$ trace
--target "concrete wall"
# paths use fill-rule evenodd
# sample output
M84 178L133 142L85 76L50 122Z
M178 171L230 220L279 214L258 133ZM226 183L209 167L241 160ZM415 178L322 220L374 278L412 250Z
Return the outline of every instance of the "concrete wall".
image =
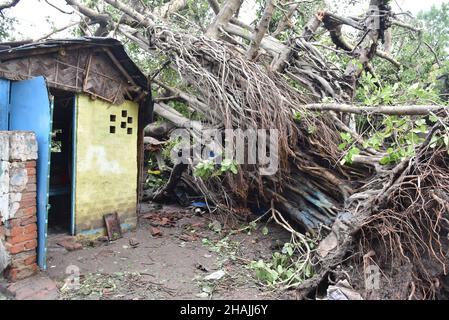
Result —
M78 95L77 100L77 142L75 220L77 233L88 234L104 233L104 227L103 214L118 212L122 227L126 229L135 227L137 219L137 180L138 176L137 153L138 104L128 101L120 105L113 105L100 100L93 100L84 95ZM111 127L115 129L115 133L111 133Z
M4 271L6 276L13 281L24 278L35 273L38 269L36 262L37 234L36 182L37 142L34 133L14 131L10 132L0 131L0 273Z

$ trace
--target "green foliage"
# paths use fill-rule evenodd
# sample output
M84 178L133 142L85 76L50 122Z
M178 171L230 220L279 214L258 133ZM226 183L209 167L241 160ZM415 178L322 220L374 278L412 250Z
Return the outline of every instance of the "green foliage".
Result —
M209 239L205 238L202 239L202 244L206 247L211 251L217 253L224 254L222 255L227 255L231 260L235 260L235 257L237 252L240 245L240 243L236 241L232 241L227 237L225 237L217 241L213 241Z
M375 59L376 73L382 76L382 87L391 87L398 82L398 87L393 90L393 95L397 99L392 103L400 103L427 102L439 103L443 100L447 101L447 97L442 96L448 89L448 83L441 82L441 77L449 74L449 3L443 3L440 7L433 6L430 10L420 13L416 19L402 17L408 23L422 29L421 33L406 31L399 27L392 27L393 41L393 48L392 55L400 62L402 66L398 73L389 62L379 58Z
M440 94L435 88L434 83L428 84L421 82L408 83L412 81L410 81L389 83L388 81L383 83L383 85L369 73L364 72L360 80L358 88L356 92L356 100L362 104L367 106L388 105L415 104L425 104L444 103L441 99ZM400 76L407 73L404 69L399 72Z
M342 143L337 147L340 151L348 149L345 155L339 164L343 165L348 164L352 164L353 160L356 155L360 154L360 149L355 146L353 140L352 136L348 133L342 133L344 132L340 133L340 134L342 141Z
M209 159L207 160L203 160L198 163L195 167L194 171L194 175L203 179L208 179L216 172L215 169L215 165L213 160Z
M392 54L398 59L402 66L399 70L395 70L390 63L382 59L374 59L374 66L377 73L382 78L377 78L369 73L363 73L359 82L355 97L355 103L374 107L382 105L426 105L433 104L446 105L449 91L449 32L449 4L444 4L440 7L433 7L428 11L419 15L419 24L414 20L407 21L413 25L422 27L422 34L394 27L392 31L394 35L401 35L393 39L394 49ZM414 155L418 145L424 141L430 129L440 119L433 114L427 117L395 116L374 117L367 115L357 116L357 132L364 137L365 142L361 145L354 141L350 134L342 133L339 149L344 152L341 164L351 164L351 160L364 149L371 148L386 154L380 161L380 165L388 165L397 163ZM431 143L431 147L447 147L448 138L446 134L435 135Z
M203 179L208 179L212 177L221 175L222 174L230 172L234 175L238 173L238 165L234 160L226 159L223 160L218 169L217 167L212 159L206 159L208 160L203 160L198 163L195 167L194 171L194 175Z
M280 285L284 285L299 284L305 280L310 278L314 275L313 267L309 262L305 262L295 256L297 248L291 243L285 243L281 252L274 252L270 261L262 261L264 260L252 261L248 267L254 271L257 279L266 285L273 287Z
M169 173L164 171L165 168L159 168L158 164L153 153L150 153L150 156L148 160L147 158L147 166L148 170L147 173L148 175L145 181L145 185L144 188L147 189L152 190L156 190L164 185L165 185L168 180L168 177Z
M238 166L236 162L232 160L228 159L226 159L222 161L220 170L222 173L231 172L234 174L237 174L238 172Z

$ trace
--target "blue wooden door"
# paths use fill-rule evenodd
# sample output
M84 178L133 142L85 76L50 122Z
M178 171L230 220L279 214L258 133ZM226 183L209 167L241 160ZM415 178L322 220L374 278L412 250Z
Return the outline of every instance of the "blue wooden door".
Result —
M9 99L10 83L9 81L4 79L0 79L0 131L7 131L8 129L9 107Z
M38 263L41 269L46 270L47 233L48 215L48 206L49 184L51 136L52 124L52 105L44 77L37 77L30 80L11 82L10 91L9 120L9 130L32 131L36 134L38 145L37 178L37 208L38 230Z

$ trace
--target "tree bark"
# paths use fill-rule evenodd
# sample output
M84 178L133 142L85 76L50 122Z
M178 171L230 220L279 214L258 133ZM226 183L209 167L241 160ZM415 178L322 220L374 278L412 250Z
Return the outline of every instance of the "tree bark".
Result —
M255 33L253 41L251 43L247 53L247 59L254 60L259 50L262 40L267 32L272 16L274 12L276 1L274 0L267 0L266 3L264 13L258 25L255 30Z
M436 113L442 110L447 110L447 107L442 106L438 105L419 105L397 106L376 106L372 107L343 104L311 104L302 106L300 106L308 110L315 111L330 111L346 113L359 114L371 114L394 115L428 115L432 113Z
M227 25L231 19L243 3L243 0L227 0L222 7L220 11L216 16L213 21L208 28L206 32L206 35L211 38L218 39L220 33L220 29Z
M179 11L183 9L187 6L188 2L187 0L172 0L167 3L161 6L154 9L153 11L154 15L155 15L163 19L168 17L171 13Z
M21 0L12 0L8 3L7 3L0 5L0 14L3 10L11 8L17 5L20 1Z
M300 3L295 3L297 4L291 4L289 7L287 14L285 14L281 21L278 24L276 29L271 36L276 37L288 27L291 23L291 19L296 11L298 10Z

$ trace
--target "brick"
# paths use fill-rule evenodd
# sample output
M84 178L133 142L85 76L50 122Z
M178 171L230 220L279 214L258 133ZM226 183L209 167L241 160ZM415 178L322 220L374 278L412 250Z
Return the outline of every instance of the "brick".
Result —
M12 259L15 264L19 266L24 264L24 261L29 258L34 256L37 254L35 253L36 252L24 251L13 255L13 259ZM13 266L14 268L14 265Z
M22 196L21 202L24 201L32 199L34 199L32 200L36 199L37 195L37 193L35 192L25 192L27 193L23 193Z
M30 224L33 224L37 222L37 217L38 216L34 215L32 216L31 216L27 218L22 218L20 222L21 227L22 226L26 226Z
M9 222L8 220L9 228L13 228L16 227L21 226L21 219L13 218L15 219L10 219Z
M36 215L37 214L37 210L36 206L34 206L27 208L23 209L19 209L15 216L16 218L20 218L20 220L23 220L31 217Z
M31 207L36 206L36 200L35 198L33 199L22 200L20 203L20 208L24 209L27 208Z
M24 201L32 199L34 200L35 198L36 200L37 194L36 192L25 192L23 193L22 194L22 201Z
M71 241L65 240L61 240L63 241L58 241L57 244L63 247L68 251L73 251L82 249L82 245L79 243Z
M8 229L6 229L5 235L8 237L13 237L21 235L23 235L24 231L24 228L20 226L18 226Z
M8 239L7 238L7 242L13 245L25 242L31 240L37 239L37 231L25 234L12 237Z
M24 245L24 249L27 250L31 250L37 248L37 240L33 240L26 242Z
M25 259L24 260L24 264L27 265L35 264L37 260L37 255L33 255Z
M28 176L28 184L36 184L36 176Z
M23 233L25 234L32 233L36 231L37 231L37 225L35 224L30 224L23 228Z
M36 173L36 168L34 167L26 167L28 176L32 176L34 175L35 177Z
M12 245L8 243L6 243L6 246L9 253L13 255L24 251L25 249L23 244Z
M18 268L10 268L6 270L5 274L8 279L13 282L29 277L37 273L38 269L37 265L33 264L29 265Z
M35 183L28 183L26 187L25 192L35 192L37 191L37 187Z
M25 161L25 166L27 169L30 168L35 168L36 166L36 161L27 161L26 163Z

